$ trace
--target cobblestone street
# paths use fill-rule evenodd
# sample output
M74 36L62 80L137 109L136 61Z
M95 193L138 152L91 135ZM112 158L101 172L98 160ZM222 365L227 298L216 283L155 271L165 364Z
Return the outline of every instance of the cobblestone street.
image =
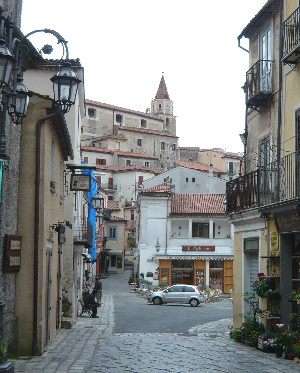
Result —
M93 319L86 317L79 318L77 324L70 330L61 330L55 339L49 345L47 351L42 357L38 357L28 360L21 359L14 362L16 372L46 373L57 372L69 372L76 373L89 372L120 373L127 372L138 373L145 372L149 373L164 372L176 373L197 372L216 373L214 372L233 373L245 372L252 373L300 372L300 366L291 361L276 358L274 354L267 354L237 343L229 339L228 325L233 322L230 318L203 324L189 329L188 333L114 333L114 304L112 291L105 291L103 297L103 306L98 309L99 319Z

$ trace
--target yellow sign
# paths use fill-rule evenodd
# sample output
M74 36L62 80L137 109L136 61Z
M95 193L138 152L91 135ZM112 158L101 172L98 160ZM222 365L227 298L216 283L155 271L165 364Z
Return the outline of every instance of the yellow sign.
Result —
M279 236L277 232L270 232L270 249L271 253L276 254L279 250Z

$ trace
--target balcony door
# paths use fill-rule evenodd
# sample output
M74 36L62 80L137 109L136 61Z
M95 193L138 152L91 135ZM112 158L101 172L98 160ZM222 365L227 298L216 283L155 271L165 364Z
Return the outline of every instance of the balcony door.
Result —
M272 90L272 43L271 24L260 34L260 58L261 62L260 63L260 92L271 92Z

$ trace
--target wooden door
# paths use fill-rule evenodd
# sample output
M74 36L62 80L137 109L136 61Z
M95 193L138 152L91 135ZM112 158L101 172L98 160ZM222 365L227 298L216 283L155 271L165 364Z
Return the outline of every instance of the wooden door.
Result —
M235 288L234 287L233 280L233 260L225 260L224 263L224 293L229 293L231 289Z

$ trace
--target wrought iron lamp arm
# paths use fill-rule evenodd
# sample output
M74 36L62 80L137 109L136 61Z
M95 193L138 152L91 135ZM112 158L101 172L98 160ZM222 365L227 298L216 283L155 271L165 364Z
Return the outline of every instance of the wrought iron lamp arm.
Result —
M24 39L26 39L33 34L40 32L51 34L57 38L58 42L58 44L62 44L66 55L66 60L69 60L69 52L67 44L68 43L59 33L54 30L49 29L45 28L47 29L35 30L33 31L24 36Z

